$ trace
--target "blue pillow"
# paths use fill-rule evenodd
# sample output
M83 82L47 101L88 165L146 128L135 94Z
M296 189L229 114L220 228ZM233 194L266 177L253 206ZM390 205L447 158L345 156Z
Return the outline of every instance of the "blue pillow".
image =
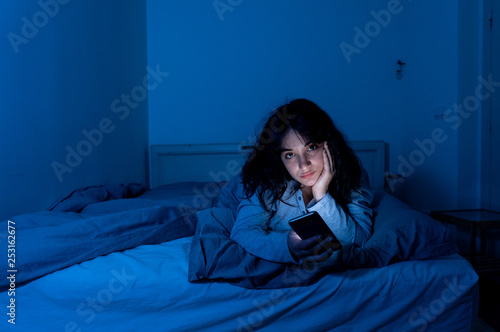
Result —
M120 184L118 185L111 185L91 186L73 191L70 195L55 204L49 209L50 211L69 212L79 212L88 205L94 203L115 199L124 198L132 198L137 196L144 192L145 188L142 184L131 183L127 185Z
M353 255L349 258L355 260L347 265L362 267L367 266L371 267L384 266L397 262L409 260L422 260L459 253L455 244L450 230L442 223L414 209L387 193L380 192L375 194L375 198L373 204L375 213L373 234L363 247L352 247Z
M190 182L182 182L169 184L157 187L152 190L143 193L137 198L146 199L159 202L162 205L169 206L190 207L199 210L209 208L215 205L222 187L227 183L223 182L204 182L200 181L198 182L192 181Z

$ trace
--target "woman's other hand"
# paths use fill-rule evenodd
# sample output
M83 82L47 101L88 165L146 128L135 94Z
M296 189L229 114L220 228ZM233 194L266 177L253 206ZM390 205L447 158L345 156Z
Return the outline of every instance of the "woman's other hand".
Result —
M323 145L323 170L315 184L312 187L312 193L314 198L319 201L327 194L329 185L332 180L335 173L335 165L331 155L331 153L326 140Z
M330 257L334 251L329 244L334 240L331 238L324 238L319 235L306 239L302 240L295 231L291 229L288 234L288 246L291 253L295 260L299 262L306 261L316 262L320 262L324 261Z

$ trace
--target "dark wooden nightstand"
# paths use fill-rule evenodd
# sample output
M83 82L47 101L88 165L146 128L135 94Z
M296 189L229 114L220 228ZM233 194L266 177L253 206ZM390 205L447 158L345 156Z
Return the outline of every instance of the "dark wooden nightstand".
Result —
M471 209L467 210L451 210L431 211L430 216L435 219L443 222L470 229L470 247L471 245L470 255L468 258L478 274L483 275L491 275L500 274L500 260L486 256L486 231L493 229L500 229L500 212L483 209ZM480 231L481 246L478 254L476 251L476 231Z

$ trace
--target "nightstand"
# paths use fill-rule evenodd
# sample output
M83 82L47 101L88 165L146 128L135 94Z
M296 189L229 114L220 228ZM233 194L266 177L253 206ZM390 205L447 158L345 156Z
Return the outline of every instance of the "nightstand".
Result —
M485 256L486 250L486 231L493 229L500 229L500 212L483 209L471 209L467 210L451 210L431 211L430 216L435 219L447 223L470 229L470 245L471 247L469 261L475 269L478 274L483 275L491 275L500 274L500 260L490 257ZM478 230L480 233L481 245L479 253L476 253L476 234Z

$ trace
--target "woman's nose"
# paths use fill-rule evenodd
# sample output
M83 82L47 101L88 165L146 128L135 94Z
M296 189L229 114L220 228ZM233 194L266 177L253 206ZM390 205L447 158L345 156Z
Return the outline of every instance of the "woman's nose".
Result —
M309 159L305 156L298 156L298 165L299 169L302 169L307 167L311 164L310 163Z

